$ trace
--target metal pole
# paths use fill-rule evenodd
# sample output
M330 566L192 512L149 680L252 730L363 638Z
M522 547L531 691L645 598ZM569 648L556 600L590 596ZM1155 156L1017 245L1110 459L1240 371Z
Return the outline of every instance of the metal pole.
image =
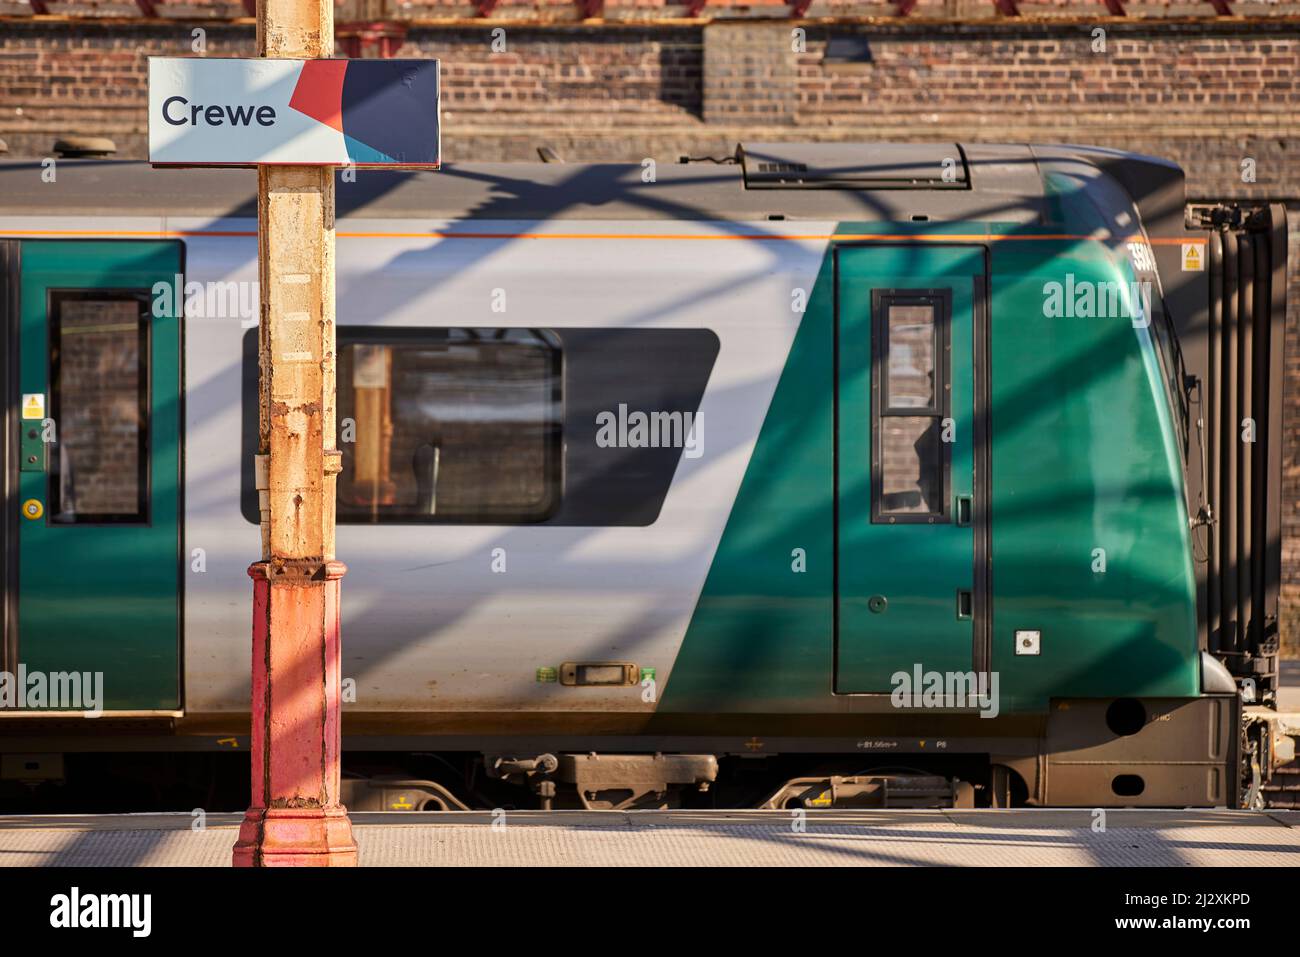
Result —
M235 866L353 866L358 855L347 813L340 801L340 581L347 568L335 558L335 481L341 462L335 443L334 176L332 167L258 166L260 322L259 451L257 470L262 522L262 558L248 568L254 583L252 698L252 799L232 855ZM260 0L258 7L258 54L265 57L312 59L333 54L333 0Z

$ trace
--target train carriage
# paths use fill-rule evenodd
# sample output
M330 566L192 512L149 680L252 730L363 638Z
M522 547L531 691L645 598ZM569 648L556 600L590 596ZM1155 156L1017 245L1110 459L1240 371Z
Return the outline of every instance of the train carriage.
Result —
M350 566L343 585L344 764L349 803L359 807L973 804L1233 806L1254 801L1272 763L1268 726L1242 704L1270 705L1276 692L1285 219L1275 206L1186 202L1179 168L1148 157L1075 146L944 144L745 144L721 163L673 165L461 164L434 174L361 172L337 184L338 554ZM250 563L259 555L255 181L246 171L158 171L137 163L59 161L54 185L34 162L0 164L0 299L7 334L3 660L12 700L0 699L1 796L16 806L62 806L69 781L108 795L125 779L174 771L164 803L240 780L248 741ZM59 675L103 688L93 721L32 688Z

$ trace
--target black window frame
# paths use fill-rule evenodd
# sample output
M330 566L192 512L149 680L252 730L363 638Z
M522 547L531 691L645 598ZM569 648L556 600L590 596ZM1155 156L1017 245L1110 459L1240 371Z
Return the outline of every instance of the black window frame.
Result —
M337 327L337 351L341 359L343 349L355 345L418 346L431 340L431 334L463 330L483 334L497 336L515 330L527 331L549 345L551 362L549 373L551 417L545 423L547 438L544 453L544 479L547 496L542 509L525 511L511 508L482 508L472 515L459 516L442 514L427 515L408 511L399 513L350 515L336 502L336 524L365 526L487 525L525 526L545 523L559 513L564 497L564 351L560 336L548 329L525 326L488 327L465 325L398 327L349 325ZM336 427L341 433L343 416L336 416ZM341 434L337 446L342 448Z
M883 420L889 418L933 418L942 421L951 417L951 333L952 291L946 288L909 289L892 288L872 290L871 314L871 522L875 524L952 524L951 489L952 443L940 440L941 506L939 510L926 512L891 512L883 510ZM934 403L929 407L892 407L888 405L889 329L889 310L894 306L931 306L934 318Z
M46 469L46 522L51 526L131 526L148 527L152 525L152 378L153 374L151 312L152 294L149 289L128 287L88 288L47 288L46 305L48 417L55 423L56 441L50 451L56 453L63 436L61 391L59 385L62 355L61 339L62 335L61 309L64 302L134 301L138 304L140 374L138 378L138 405L140 416L137 487L137 511L132 514L95 514L89 517L60 518L62 507L60 491L60 455L48 454Z

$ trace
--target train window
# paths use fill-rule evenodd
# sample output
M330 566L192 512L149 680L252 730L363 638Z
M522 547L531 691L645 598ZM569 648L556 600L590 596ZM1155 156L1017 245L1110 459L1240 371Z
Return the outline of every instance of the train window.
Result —
M885 514L912 514L929 515L942 512L942 453L939 420L933 417L883 417L881 421L881 468L880 511Z
M51 523L148 523L149 477L148 433L149 429L149 353L148 292L58 290L50 292L48 303L50 347L50 415L54 425L54 439L49 449L48 484L49 515Z
M946 290L877 290L873 296L873 481L872 485L873 521L948 521L947 501L949 446L943 439L943 420L948 414L946 357L950 300Z
M891 410L916 409L934 409L936 405L934 388L935 356L935 337L934 304L927 303L914 305L893 304L887 311L888 361L886 365L886 377L887 407Z
M547 520L559 506L561 466L561 352L557 338L541 330L449 328L444 329L372 330L341 330L338 370L339 445L343 468L339 477L337 518L344 523L471 523L520 524Z

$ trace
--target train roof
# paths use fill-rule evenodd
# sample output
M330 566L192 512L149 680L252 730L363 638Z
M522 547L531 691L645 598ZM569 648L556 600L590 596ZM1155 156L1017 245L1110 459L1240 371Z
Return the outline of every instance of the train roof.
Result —
M1059 220L1044 173L1068 169L1085 190L1090 179L1117 181L1149 220L1147 207L1156 197L1164 213L1182 209L1182 171L1170 162L1134 154L1088 147L1015 144L968 144L758 143L738 145L736 155L723 162L658 163L652 179L641 163L450 163L438 172L357 171L355 182L337 181L337 218L402 219L691 220L976 221L1039 225ZM153 169L147 162L60 159L56 184L43 183L41 160L0 161L0 216L135 215L254 217L256 180L249 169Z

